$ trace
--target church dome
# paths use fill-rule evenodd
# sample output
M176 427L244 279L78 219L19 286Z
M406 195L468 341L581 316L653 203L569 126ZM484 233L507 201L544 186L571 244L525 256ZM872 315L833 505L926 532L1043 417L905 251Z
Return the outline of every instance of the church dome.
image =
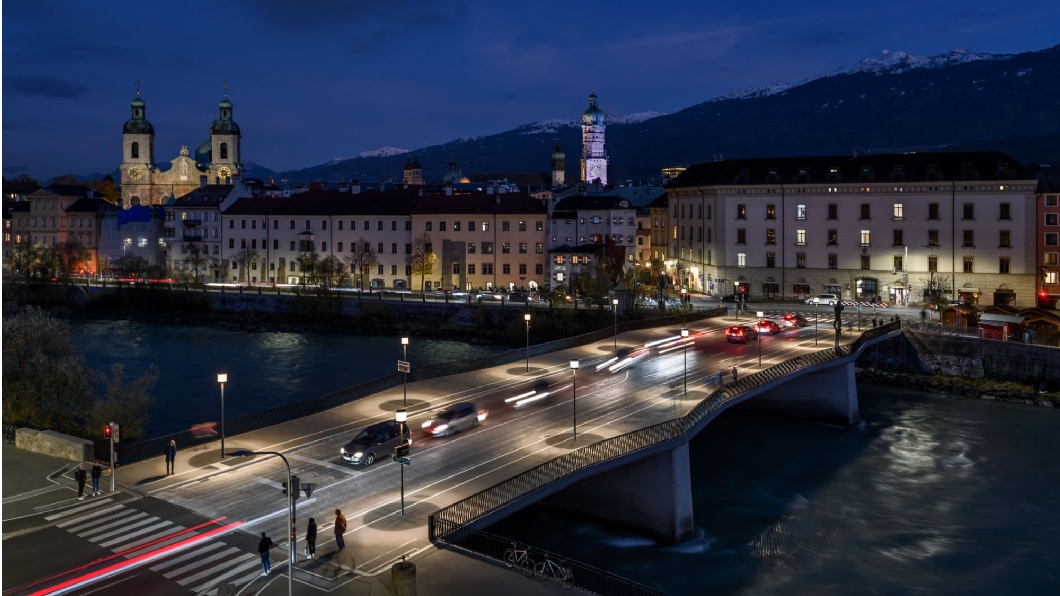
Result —
M215 120L211 125L210 131L212 135L240 135L240 130L238 124L231 120Z
M582 120L584 126L602 126L604 123L604 113L597 107L597 95L594 93L589 96L589 108L583 113Z
M561 150L560 143L556 143L555 150L551 157L554 160L565 159L565 154Z
M138 95L131 101L132 114L132 118L124 124L123 130L123 134L154 134L153 126L145 119L146 107L145 103Z
M211 141L208 137L204 142L201 143L195 151L194 156L195 162L203 164L211 162L212 146Z

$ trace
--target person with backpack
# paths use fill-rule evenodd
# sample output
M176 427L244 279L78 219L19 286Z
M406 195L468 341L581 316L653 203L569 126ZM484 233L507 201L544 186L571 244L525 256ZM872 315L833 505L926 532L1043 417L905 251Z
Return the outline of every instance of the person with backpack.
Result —
M341 510L337 509L335 511L336 517L334 525L334 533L338 552L344 550L345 546L343 535L347 528L347 523L346 518L342 515Z

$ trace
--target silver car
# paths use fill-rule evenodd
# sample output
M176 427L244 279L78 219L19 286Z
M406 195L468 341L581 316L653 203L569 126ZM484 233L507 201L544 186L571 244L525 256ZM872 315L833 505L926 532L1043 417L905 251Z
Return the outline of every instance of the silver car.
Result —
M450 406L440 413L433 419L423 423L422 427L427 436L450 436L456 432L476 427L486 418L487 411L483 409L478 409L473 403L465 402Z

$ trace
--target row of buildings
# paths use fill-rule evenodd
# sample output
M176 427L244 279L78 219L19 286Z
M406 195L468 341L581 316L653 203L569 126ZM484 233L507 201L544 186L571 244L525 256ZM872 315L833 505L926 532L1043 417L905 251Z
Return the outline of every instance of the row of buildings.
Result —
M114 272L132 256L175 276L222 282L298 284L307 280L306 256L331 257L346 265L346 284L388 288L420 287L421 276L412 274L417 242L426 242L438 263L421 281L426 288L551 288L569 286L604 257L621 262L647 282L670 285L710 294L746 293L757 299L798 299L829 292L850 300L880 297L894 303L920 303L927 296L976 304L1053 305L1059 295L1060 174L1048 166L1028 168L1001 152L929 153L763 158L716 161L663 172L671 178L665 188L634 185L608 187L604 117L593 94L582 119L581 181L565 185L562 150L552 153L553 187L522 190L501 182L470 183L457 172L439 185L424 184L417 159L407 160L402 184L312 185L300 193L243 179L239 154L240 134L226 95L210 133L191 159L185 146L165 170L153 163L153 129L145 118L146 107L138 93L123 131L122 202L116 206L79 187L53 185L11 198L5 188L5 265L13 245L24 239L46 246L73 237L92 250L88 274ZM363 273L349 271L369 252L372 266Z

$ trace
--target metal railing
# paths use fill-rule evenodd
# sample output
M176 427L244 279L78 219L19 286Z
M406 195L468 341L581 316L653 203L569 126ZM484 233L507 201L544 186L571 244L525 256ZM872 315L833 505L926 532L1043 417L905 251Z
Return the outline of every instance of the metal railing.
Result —
M403 373L394 373L315 398L288 403L269 409L225 420L226 438L325 411L402 385ZM408 382L421 381L524 361L528 355L525 347L473 359L442 362L412 369L408 376ZM217 435L207 435L190 429L168 435L117 446L118 462L123 465L162 455L170 440L175 440L179 449L194 448L217 440ZM538 356L612 338L616 332L611 326L600 330L581 335L530 346L530 356ZM720 316L720 309L689 312L685 315L625 322L618 325L618 332L627 332L671 324L681 324L686 320L704 319ZM108 445L97 442L94 449L98 457L109 459Z
M745 377L734 383L714 391L683 416L598 442L550 460L439 510L429 516L428 527L430 541L450 544L463 544L478 531L471 524L571 474L672 441L680 440L723 405L745 393L796 372L831 361L853 356L869 341L901 330L901 322L894 322L865 331L852 343L799 356Z

